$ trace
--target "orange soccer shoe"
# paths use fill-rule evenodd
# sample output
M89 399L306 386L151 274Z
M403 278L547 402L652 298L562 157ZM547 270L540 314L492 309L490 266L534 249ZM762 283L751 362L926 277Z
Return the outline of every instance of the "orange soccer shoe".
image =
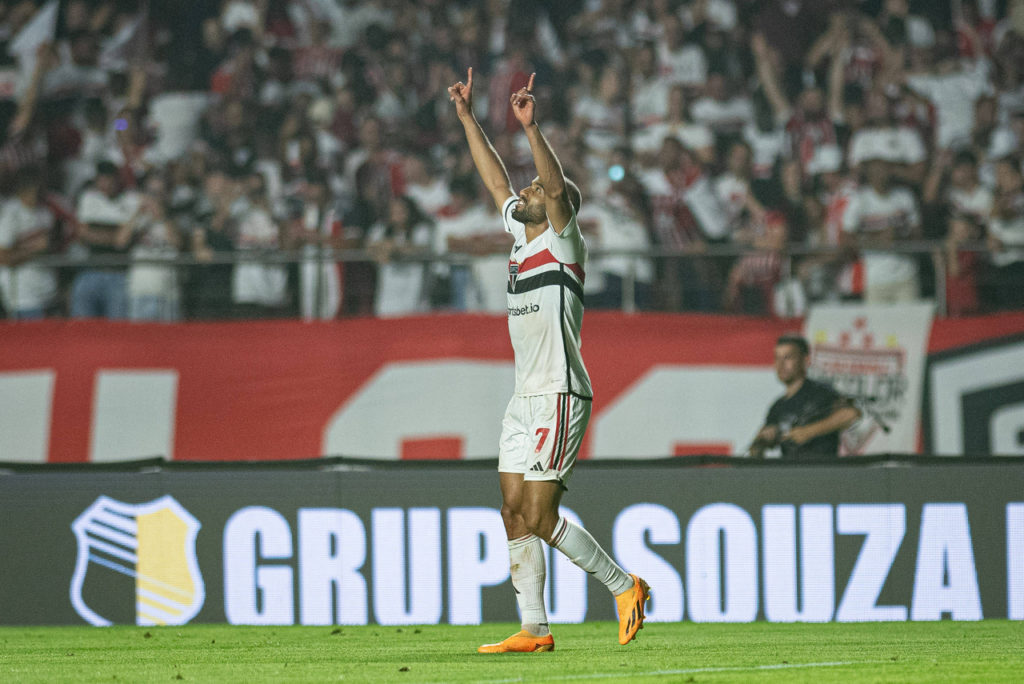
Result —
M545 652L554 650L554 640L551 634L542 637L536 636L524 630L517 633L498 643L481 645L478 649L478 653Z
M635 637L638 630L643 628L645 602L650 598L649 585L642 579L630 573L630 576L634 581L633 587L615 597L619 616L619 643L625 645Z

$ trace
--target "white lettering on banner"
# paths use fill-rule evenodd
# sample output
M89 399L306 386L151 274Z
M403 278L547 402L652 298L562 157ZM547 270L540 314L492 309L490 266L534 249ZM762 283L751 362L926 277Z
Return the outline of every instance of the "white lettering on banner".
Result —
M681 577L672 564L649 548L648 544L667 545L679 545L682 540L680 522L675 513L663 505L648 503L630 505L616 517L612 534L614 555L626 570L643 577L658 590L652 595L646 618L653 622L671 622L682 621L684 614L684 591Z
M448 509L449 623L454 624L479 624L482 620L481 587L499 585L510 577L506 535L499 511L492 508L467 507Z
M782 392L771 368L656 366L625 392L610 403L593 422L593 458L645 458L678 453L689 445L714 447L721 453L739 454L762 424L769 405Z
M910 619L915 620L940 620L945 612L955 620L982 620L982 608L968 521L966 504L960 503L934 503L923 506Z
M773 622L826 622L832 619L835 602L835 580L833 514L831 504L805 504L800 507L799 554L797 548L796 506L790 505L767 505L762 508L762 526L764 594L764 608L766 620Z
M906 533L907 510L903 504L769 504L761 507L761 545L755 521L745 509L730 503L713 503L698 509L688 521L684 539L680 517L668 507L648 502L627 506L614 518L611 547L626 569L646 577L656 589L647 617L652 621L749 622L760 613L770 622L937 620L947 615L957 620L980 620L984 616L966 504L933 502L922 506L919 534L912 578L901 575L892 581L908 588L907 605L877 605ZM452 624L480 624L484 613L483 589L504 583L509 577L507 545L499 511L491 508L380 508L371 510L366 523L353 511L329 508L299 508L294 532L285 517L273 509L255 506L238 510L226 523L223 536L225 616L230 624L367 624L371 614L378 624L436 624L444 618L444 591L447 586L447 621ZM587 619L589 578L561 554L547 548L548 576L545 597L550 622L577 623ZM1007 618L1024 620L1024 503L1010 503L1006 507ZM844 589L836 586L836 534L864 536ZM564 507L561 514L579 524L579 517Z
M702 507L692 517L687 528L686 545L686 578L689 594L689 617L695 622L749 622L756 619L758 608L757 534L753 520L745 510L733 504L716 503Z
M225 616L229 624L266 625L294 625L293 569L285 565L266 565L263 560L287 560L292 558L292 535L287 521L274 509L255 506L241 509L233 514L225 525L223 539L225 593Z
M1024 503L1007 503L1006 512L1007 581L1007 618L1014 620L1024 620Z
M587 573L573 563L563 554L544 543L547 573L547 580L544 587L544 597L549 623L572 624L584 621L587 609ZM561 516L578 525L583 526L579 517L572 510L560 506L559 511Z
M174 431L177 396L178 370L104 370L97 373L91 430L90 458L92 462L128 461L151 456L173 457Z
M373 549L373 587L375 620L381 625L436 624L442 617L441 572L441 516L439 508L414 508L406 510L399 508L380 508L372 510ZM406 530L406 516L409 524Z
M48 369L37 371L11 372L0 373L0 461L17 462L44 463L48 458L52 402L55 373Z
M501 421L514 385L514 366L511 362L463 361L390 362L348 400L330 419L324 431L322 453L326 455L345 455L393 460L400 456L404 439L455 435L464 439L462 458L494 458L497 446L495 428ZM425 401L424 397L434 396L443 387L444 401Z
M876 605L906 531L906 513L904 504L842 504L837 507L836 524L838 534L857 535L866 535L836 614L836 621L901 621L907 619L907 607L902 605Z
M366 579L360 572L366 561L366 533L360 517L349 510L329 508L305 508L298 511L299 531L300 607L302 625L346 624L353 625L366 624L368 619L367 590Z

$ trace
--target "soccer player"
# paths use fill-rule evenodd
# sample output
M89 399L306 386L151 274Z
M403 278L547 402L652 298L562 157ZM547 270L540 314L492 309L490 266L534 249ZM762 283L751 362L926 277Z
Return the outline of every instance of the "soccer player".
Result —
M499 477L503 501L501 511L509 544L511 577L522 619L522 631L500 642L479 647L481 653L553 651L554 647L543 600L546 570L542 543L547 542L600 581L615 595L619 617L619 643L628 644L642 626L649 587L643 580L619 567L585 529L559 516L559 503L569 481L591 412L591 384L580 353L580 334L583 312L582 290L587 249L576 218L582 198L578 187L564 177L561 165L535 120L534 78L511 96L512 110L528 138L538 176L516 195L504 165L474 115L472 105L472 67L465 81L447 89L464 129L475 166L500 211L507 231L515 238L509 262L507 297L509 330L515 357L515 391L504 416L499 449Z
M749 450L752 457L762 458L766 447L781 446L782 458L796 460L838 456L839 434L860 419L862 413L849 399L842 396L829 386L807 378L809 346L804 337L788 334L778 338L774 351L776 375L785 386L785 392L769 409L765 425L760 429Z

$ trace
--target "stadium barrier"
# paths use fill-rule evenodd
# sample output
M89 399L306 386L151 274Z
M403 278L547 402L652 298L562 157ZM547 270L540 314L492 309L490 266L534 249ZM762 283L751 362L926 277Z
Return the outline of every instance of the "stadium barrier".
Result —
M189 622L276 625L479 623L516 620L493 461L401 464L319 458L313 461L231 465L153 461L112 465L9 465L0 471L0 624L183 624ZM653 588L650 621L746 622L1024 619L1024 459L904 458L885 456L809 465L716 458L581 463L572 481L562 514L582 522L628 570L644 576ZM549 565L548 606L553 623L613 619L613 602L603 587L555 552Z
M201 258L186 252L156 256L121 254L52 254L35 257L31 262L34 266L56 269L64 282L83 269L125 269L139 265L173 268L180 288L203 269L243 264L310 268L317 274L310 283L312 290L307 296L312 297L311 311L322 311L327 285L322 281L324 268L332 265L363 264L376 268L379 263L377 255L369 249L306 248L298 249L249 249L230 252L216 252ZM686 289L693 286L722 288L730 266L740 257L767 254L741 244L709 243L696 248L602 249L599 245L590 250L588 262L592 277L601 272L604 259L627 263L626 273L616 272L622 277L620 311L656 310L652 304L638 301L639 273L644 270L643 261L659 266L672 261L671 271L684 261L693 265L710 264L719 282L686 283L672 282L678 292L668 297L687 310L706 309L708 305L689 306L689 300L707 295ZM913 257L919 262L922 295L935 301L937 315L946 316L947 246L945 240L913 240L890 246L888 251ZM792 284L797 277L796 266L803 257L832 257L839 264L857 258L850 250L828 246L790 245L777 254L781 281ZM423 254L395 254L390 259L397 263L468 266L482 258L461 253ZM968 242L959 246L960 251L976 253L983 260L991 251L984 242ZM814 294L801 291L798 300L780 304L785 310L803 311ZM981 269L977 283L982 289L1000 286L999 275ZM782 300L793 299L792 290L780 290ZM17 281L12 279L10 298L16 299ZM721 302L714 302L710 309L721 310ZM300 315L297 307L291 307L295 318ZM481 257L488 260L506 253ZM293 287L302 290L302 284L292 283ZM16 312L8 312L9 317L16 318Z

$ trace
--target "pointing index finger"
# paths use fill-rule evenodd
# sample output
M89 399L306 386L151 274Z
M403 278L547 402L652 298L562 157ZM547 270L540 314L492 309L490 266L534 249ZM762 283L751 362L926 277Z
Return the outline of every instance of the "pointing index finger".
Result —
M472 89L473 68L468 66L467 80L466 84L467 88Z
M532 93L533 88L534 84L535 72L531 74L528 83L526 87L527 92Z

